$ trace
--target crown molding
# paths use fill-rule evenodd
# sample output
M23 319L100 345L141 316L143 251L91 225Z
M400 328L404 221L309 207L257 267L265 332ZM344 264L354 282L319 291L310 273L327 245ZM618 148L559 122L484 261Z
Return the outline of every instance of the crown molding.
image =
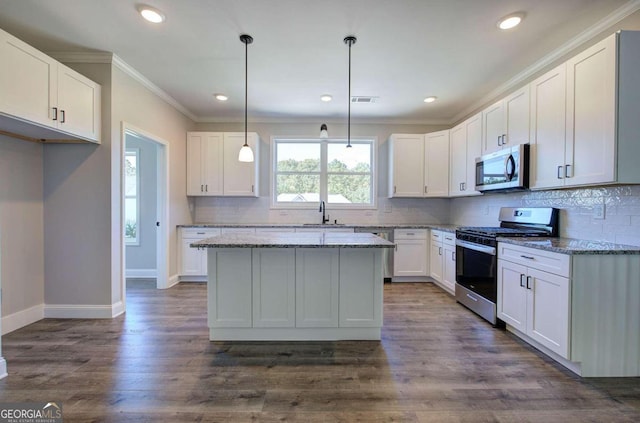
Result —
M575 49L604 31L640 9L640 0L632 0L613 12L590 27L565 43L555 50L543 57L535 63L495 89L490 92L482 98L456 115L450 123L452 125L463 120L485 105L512 90L516 89L525 81Z
M310 117L306 116L297 118L296 117L276 118L263 117L259 118L249 118L249 124L254 123L279 124L320 124L322 123L334 125L346 125L346 119L332 119L324 118L320 116L316 117ZM379 120L371 119L354 119L352 116L351 124L362 125L442 125L447 126L451 125L451 119L424 119L420 120L388 119ZM242 123L245 121L241 118L224 118L202 117L197 117L196 123L213 123L217 124L232 123Z
M60 62L67 63L102 63L107 64L112 63L113 53L107 52L74 52L55 51L46 53Z

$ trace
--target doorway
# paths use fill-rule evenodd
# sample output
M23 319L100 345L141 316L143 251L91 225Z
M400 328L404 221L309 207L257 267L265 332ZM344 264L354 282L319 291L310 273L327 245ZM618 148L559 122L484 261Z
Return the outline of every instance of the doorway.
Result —
M123 268L122 298L126 296L126 280L131 279L138 280L142 279L155 280L155 288L160 289L168 288L168 241L169 237L168 222L168 143L156 136L124 122L122 126L123 151L122 170L123 194L121 211L122 231L123 236L121 249Z

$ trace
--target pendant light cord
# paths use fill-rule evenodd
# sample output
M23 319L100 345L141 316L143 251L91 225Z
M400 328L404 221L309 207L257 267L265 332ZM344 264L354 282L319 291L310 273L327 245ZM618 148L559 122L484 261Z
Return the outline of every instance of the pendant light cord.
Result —
M352 147L350 140L351 124L351 65L351 47L357 40L355 36L348 36L344 38L344 42L348 45L349 49L348 76L348 140L347 149Z
M248 42L244 40L245 46L245 102L244 119L245 139L244 146L248 146L248 139L247 141L248 135L247 136L248 128L247 119L248 97Z

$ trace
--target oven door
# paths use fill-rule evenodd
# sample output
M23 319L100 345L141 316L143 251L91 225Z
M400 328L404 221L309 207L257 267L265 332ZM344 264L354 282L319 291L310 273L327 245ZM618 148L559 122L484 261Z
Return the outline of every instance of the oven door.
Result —
M456 240L456 282L462 286L494 303L497 303L497 271L496 248L489 246L476 244L460 240Z

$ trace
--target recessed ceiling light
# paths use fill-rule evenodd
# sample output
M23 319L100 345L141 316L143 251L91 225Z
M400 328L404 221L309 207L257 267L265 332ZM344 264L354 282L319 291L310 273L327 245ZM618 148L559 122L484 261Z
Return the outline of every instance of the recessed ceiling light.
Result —
M431 103L435 101L436 101L437 97L435 96L429 96L431 97L426 97L424 100L425 103Z
M332 100L332 96L327 94L325 94L320 97L321 101L326 102L330 102Z
M138 10L142 17L146 20L153 23L160 23L164 22L166 18L164 14L159 10L150 6L144 5L138 6Z
M511 29L517 26L521 23L524 18L525 14L523 12L511 14L500 19L497 23L497 27L502 30L506 30Z
M229 97L223 94L214 94L214 96L217 100L222 101L227 101Z

